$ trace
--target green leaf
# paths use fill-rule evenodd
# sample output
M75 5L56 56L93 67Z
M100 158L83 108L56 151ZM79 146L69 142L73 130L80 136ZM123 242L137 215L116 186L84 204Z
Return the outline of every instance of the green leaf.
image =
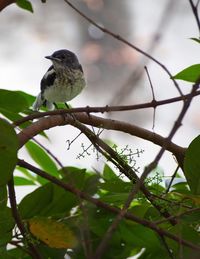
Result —
M30 141L24 146L27 148L28 152L34 161L45 171L49 173L54 176L58 176L58 170L56 165L54 162L46 152L38 145L31 141Z
M200 194L200 135L194 139L189 146L186 151L184 162L184 174L187 180L189 186L191 190L192 194Z
M19 205L19 211L21 215L22 219L25 219L33 217L37 215L41 215L42 213L42 211L51 201L53 193L53 189L51 184L50 183L36 189L36 190L30 193L23 198Z
M51 248L46 245L41 243L42 244L37 245L38 248L43 259L44 258L50 258L48 259L52 258L61 259L65 258L66 250L67 249L59 249ZM19 258L18 256L17 258ZM27 259L29 259L28 257Z
M189 223L191 224L180 223L170 228L170 232L175 235L179 236L180 239L183 239L197 245L197 247L200 243L200 237L197 228L196 230L191 226L192 222ZM197 255L197 258L199 258L199 254L198 251L194 251L194 250L185 246L183 246L183 258L186 259L191 258L195 258ZM178 243L173 241L169 239L168 242L168 243L173 250L178 252L174 253L175 258L179 258L180 254L180 247Z
M14 121L16 121L22 118L22 116L21 115L11 111L1 108L0 109L0 113L2 114L8 119L13 122Z
M128 193L115 193L113 194L107 194L103 196L101 196L101 201L108 203L109 203L113 204L117 206L118 204L118 206L123 205L126 201L128 197Z
M6 252L7 248L6 250L6 244L2 244L2 246L0 246L0 254L2 258L9 259L14 259L12 258L7 255L7 250Z
M149 220L153 221L151 220L156 220L160 219L160 215L157 209L154 208L156 207L150 206L147 210L145 214L145 219Z
M28 255L25 251L20 248L15 248L7 250L4 254L3 253L2 255L0 250L0 255L4 256L1 258L8 259L18 259L16 258L25 259L30 259L30 255L29 257Z
M119 180L107 181L103 183L99 183L99 187L103 190L110 191L108 192L121 193L128 193L130 192L132 187L133 187L133 184L129 182L122 182L124 181L117 179Z
M5 208L7 204L7 200L8 198L6 185L2 185L4 186L0 186L0 211L4 209Z
M52 194L50 202L48 204L44 209L43 207L42 215L48 216L53 215L63 214L63 212L65 216L70 213L71 208L75 207L78 203L78 198L77 200L76 196L60 187L53 184L52 185Z
M184 178L184 182L180 182L176 183L173 185L172 184L173 190L174 191L182 193L188 193L189 191L188 183L187 183L185 179Z
M10 241L12 237L12 229L13 229L15 224L14 221L13 216L12 218L12 213L10 208L7 207L2 210L1 209L0 216L0 245L4 244Z
M150 204L146 202L147 203L143 202L141 205L137 205L133 206L130 210L130 212L136 216L141 217L141 218L144 217L145 213L146 213L150 206Z
M91 195L97 192L99 181L100 176L98 175L94 172L87 172L86 169L76 168L78 167L74 167L68 166L70 167L64 167L59 170L60 173L63 177L63 181L64 181L83 191L84 192L86 192Z
M171 78L178 79L191 82L193 83L197 82L200 78L200 64L196 64L186 68Z
M82 189L83 189L86 175L86 169L82 169L75 167L65 167L60 170L61 171L62 171L63 178L65 181L65 182L69 183L77 188Z
M32 5L29 1L25 0L17 0L16 3L20 8L24 9L33 13L33 10Z
M99 179L100 179L99 175L87 173L86 176L85 182L84 185L84 189L83 187L82 191L86 192L91 195L95 194L96 193L98 189Z
M25 219L31 218L38 215L43 216L50 216L64 213L65 217L70 212L71 208L77 205L78 201L78 200L74 195L59 187L51 183L49 183L38 188L34 191L23 198L19 205L19 211L21 215L22 218Z
M196 211L191 212L193 211L190 212L190 213L182 215L181 218L181 219L187 223L187 224L191 225L191 221L193 225L194 224L199 224L200 220L200 211L198 210Z
M37 180L37 178L30 172L25 168L18 166L17 165L16 170L17 170L23 174L26 178L27 179L31 180L32 182L36 182Z
M87 172L86 169L83 169L75 167L72 167L68 166L70 167L65 167L60 169L59 171L60 173L63 177L63 181L68 183L77 188L91 195L95 194L99 188L99 182L100 176L94 172Z
M120 176L117 176L113 170L106 164L105 165L103 172L103 178L105 182L101 182L99 185L100 188L104 190L106 190L110 192L121 193L126 192L124 193L129 193L133 185L131 182L126 182L121 179L120 180Z
M16 91L10 91L2 89L0 89L0 108L6 111L11 111L9 112L17 113L21 112L26 109L27 109L29 105L25 98L19 93Z
M103 170L103 178L106 180L112 180L117 178L118 180L118 177L115 173L111 168L112 167L109 167L106 163Z
M29 94L22 91L16 91L16 93L17 93L23 97L24 99L25 97L27 104L28 102L28 107L30 107L33 103L35 100L35 96Z
M18 144L18 139L13 127L6 121L2 119L0 119L0 166L1 170L0 185L3 185L7 183L10 179L17 162L17 154L19 143Z
M196 38L189 38L192 40L198 43L200 43L200 39Z
M17 186L31 185L35 185L36 184L32 181L23 177L15 176L14 179L14 184Z
M119 229L121 233L121 235L125 238L127 242L132 242L130 243L134 246L143 247L147 249L151 249L152 250L157 251L162 248L158 237L154 231L143 226L138 224L128 223L126 224L121 224L119 225Z
M125 221L120 223L119 227L119 231L121 235L121 237L126 245L130 245L130 247L143 248L145 248L146 255L149 255L145 257L142 256L138 258L152 258L150 259L159 258L168 259L169 257L167 252L165 248L160 241L159 237L157 236L155 232L141 225L131 222ZM144 254L143 252L142 255Z

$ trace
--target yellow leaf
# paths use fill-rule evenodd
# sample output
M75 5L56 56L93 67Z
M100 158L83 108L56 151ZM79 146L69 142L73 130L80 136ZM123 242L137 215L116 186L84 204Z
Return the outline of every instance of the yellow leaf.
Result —
M65 224L49 218L39 217L34 217L28 221L29 225L30 232L36 237L52 248L71 248L75 247L77 243L77 239L75 235L69 227Z

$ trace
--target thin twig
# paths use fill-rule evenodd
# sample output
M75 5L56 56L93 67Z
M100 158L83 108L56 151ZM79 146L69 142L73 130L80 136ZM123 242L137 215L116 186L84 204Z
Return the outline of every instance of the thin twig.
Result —
M169 247L166 241L164 236L163 235L159 235L160 238L162 243L163 243L164 246L167 251L167 252L169 256L169 258L174 259L175 259L175 258L172 251Z
M196 4L196 9L197 9L200 2L200 0L198 0Z
M158 65L167 73L172 80L176 88L181 96L183 96L183 94L178 84L174 78L173 78L171 73L167 68L167 67L152 56L146 52L137 47L122 37L103 27L90 18L73 5L70 1L66 0L64 0L67 4L87 21L92 24L100 30L118 40L119 41L120 41L127 45L141 54L145 56L156 63Z
M190 5L193 12L194 16L196 20L197 25L199 32L199 36L200 34L200 21L198 13L198 8L197 10L198 5L198 1L196 7L192 0L189 0Z
M33 141L38 144L41 148L45 150L45 152L49 154L50 158L51 156L55 162L62 168L64 167L60 160L47 148L35 138L32 138Z
M76 108L66 109L61 109L52 111L42 112L35 112L18 120L14 122L13 121L13 126L18 126L30 120L32 120L40 118L45 116L54 115L61 114L59 115L66 114L85 112L88 114L93 113L117 112L122 111L136 110L140 109L153 108L158 106L170 104L188 99L190 97L190 93L185 95L171 98L153 102L154 103L150 102L140 104L132 105L112 106L108 106L108 105L101 107L103 106L97 107L88 107L90 106ZM194 97L200 95L200 90L194 93Z
M85 258L87 259L91 259L92 257L92 239L90 233L89 223L88 218L88 213L85 205L81 199L80 202L80 207L83 213L83 223L80 228L80 230L83 242L82 243L83 249L85 253Z
M153 196L159 199L167 202L174 205L179 206L181 205L181 207L189 209L192 209L192 206L189 206L182 203L178 201L172 200L170 200L166 198L162 197L158 195L156 195L152 193L152 197Z
M146 65L144 68L146 72L150 85L152 94L152 103L156 101L155 98L154 90L152 82L147 68ZM153 107L153 122L152 129L154 132L155 124L155 119L156 111L156 107Z
M14 185L14 183L13 176L8 183L8 187L9 197L11 207L13 218L14 218L17 225L23 237L26 241L28 246L28 250L32 257L33 258L38 259L42 259L42 258L38 250L33 243L30 242L27 238L28 234L26 229L20 217L17 207L15 192Z
M134 198L134 197L136 194L134 186L133 189L130 193L122 209L116 217L112 223L107 230L100 243L96 250L95 254L93 258L97 259L101 259L106 250L106 249L109 245L109 241L111 240L112 236L117 228L119 224L124 217L131 203Z
M174 218L179 219L183 216L197 211L200 211L200 208L192 208L176 215L174 215L170 217L171 219ZM166 222L167 220L168 219L163 219L161 220L153 222L158 225Z
M175 178L179 168L180 168L178 164L172 176L168 186L165 193L167 194L168 193Z
M133 72L129 76L125 83L123 83L119 90L116 92L109 103L113 105L115 105L121 103L125 97L129 95L132 90L134 89L133 84L134 82L134 86L137 85L143 74L143 70L144 66L148 64L149 59L144 56L142 56L139 61L135 64L135 68ZM157 48L166 28L166 26L172 19L172 14L174 14L173 10L175 5L177 4L177 1L171 0L169 0L164 9L157 27L153 35L150 40L149 47L148 47L146 52L151 54L154 52L155 48Z

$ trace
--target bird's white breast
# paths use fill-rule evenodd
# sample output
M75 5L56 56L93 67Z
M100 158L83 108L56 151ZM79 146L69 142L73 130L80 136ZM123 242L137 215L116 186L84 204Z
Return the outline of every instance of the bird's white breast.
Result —
M57 76L55 80L53 85L45 89L44 94L44 98L49 101L52 102L66 102L71 100L79 94L85 86L86 85L85 80L83 74L80 70L70 70L72 71L67 71L67 76L63 76L61 75Z

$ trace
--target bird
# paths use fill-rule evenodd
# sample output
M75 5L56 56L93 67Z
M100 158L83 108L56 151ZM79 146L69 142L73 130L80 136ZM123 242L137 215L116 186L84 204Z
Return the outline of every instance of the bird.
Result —
M81 65L76 55L72 52L66 49L63 49L56 51L50 56L45 56L45 58L51 60L52 64L44 75L41 81L40 86L41 90L32 106L33 110L38 111L44 105L48 110L53 110L57 107L57 103L65 103L68 108L67 102L71 100L81 93L81 91L86 87L86 83L83 70Z

